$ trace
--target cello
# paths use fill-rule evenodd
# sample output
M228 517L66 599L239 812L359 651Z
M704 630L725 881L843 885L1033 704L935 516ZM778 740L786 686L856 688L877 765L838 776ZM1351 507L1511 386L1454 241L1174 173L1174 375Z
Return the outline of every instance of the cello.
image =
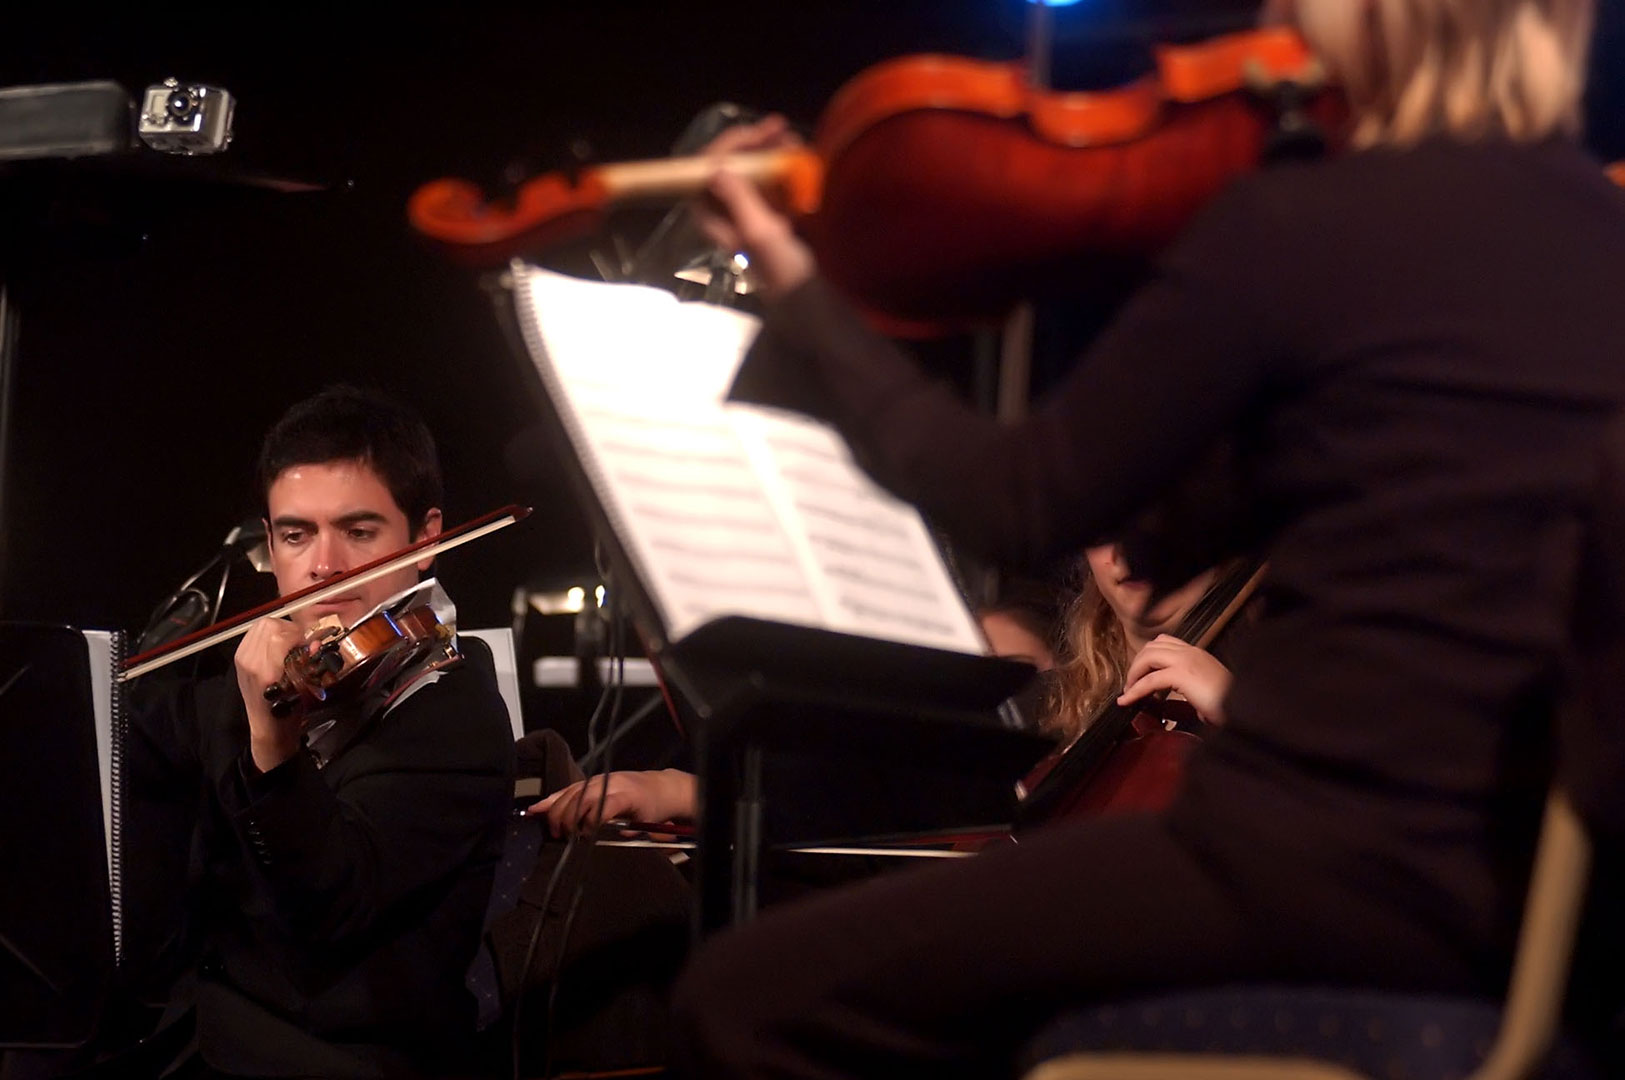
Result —
M1075 739L1040 762L1021 783L1016 833L1056 820L1117 811L1162 809L1170 802L1182 778L1184 761L1200 738L1186 730L1166 727L1140 702L1122 706L1112 698L1093 716ZM1262 581L1267 567L1260 558L1239 559L1220 574L1185 615L1172 635L1199 648L1208 648L1250 600Z

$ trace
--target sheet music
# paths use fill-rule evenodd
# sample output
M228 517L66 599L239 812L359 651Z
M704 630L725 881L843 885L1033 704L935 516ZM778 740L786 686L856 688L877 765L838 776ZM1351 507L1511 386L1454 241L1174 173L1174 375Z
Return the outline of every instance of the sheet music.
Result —
M792 524L789 533L798 540L819 589L828 624L832 629L977 654L985 652L983 641L920 516L912 507L881 489L856 466L842 438L826 425L791 414L732 404L729 414L746 445L775 473L781 512Z
M115 845L119 840L119 825L116 819L117 798L114 787L115 751L114 668L116 657L113 632L82 630L87 647L101 797L101 804L111 900L115 953L122 950L121 885L115 858Z
M531 268L517 289L533 359L554 398L568 401L570 437L601 481L599 492L639 565L674 641L720 615L742 615L972 653L986 650L916 510L880 490L855 467L838 433L809 419L723 400L739 363L759 327L758 319L733 309L679 301L662 289L586 282Z
M587 457L607 482L601 490L643 571L673 640L720 614L734 614L818 626L820 609L789 538L720 405L739 358L757 328L755 319L733 310L706 306L685 312L683 333L671 332L680 306L670 294L646 287L597 285L537 270L526 282L538 332L551 367L580 422L570 436L586 443Z
M93 707L95 719L95 734L101 790L101 803L109 869L111 874L113 822L111 696L113 688L113 673L111 665L111 633L104 631L85 630L81 631L87 642Z

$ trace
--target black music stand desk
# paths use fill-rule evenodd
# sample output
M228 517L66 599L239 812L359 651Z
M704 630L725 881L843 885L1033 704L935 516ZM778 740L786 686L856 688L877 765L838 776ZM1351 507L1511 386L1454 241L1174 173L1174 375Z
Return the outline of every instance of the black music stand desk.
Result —
M698 936L750 918L755 912L763 832L762 752L846 756L909 765L935 764L996 778L1012 791L1017 781L1053 744L1041 736L1005 726L998 707L1034 674L1031 665L746 618L729 616L703 626L661 653L659 662L680 699L691 709L700 806L697 835L695 929Z
M7 883L0 891L0 1048L78 1047L94 1034L115 968L114 932L92 686L86 640L79 631L65 627L0 622L0 857Z

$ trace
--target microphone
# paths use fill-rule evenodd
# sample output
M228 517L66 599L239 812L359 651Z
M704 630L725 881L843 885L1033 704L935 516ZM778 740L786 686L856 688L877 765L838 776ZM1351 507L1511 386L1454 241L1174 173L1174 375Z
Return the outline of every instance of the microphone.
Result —
M244 519L229 531L222 544L223 551L241 553L255 570L263 573L270 572L268 541L264 520L258 516Z
M218 551L153 610L137 642L137 653L157 648L209 624L216 616L223 600L232 562L241 554L257 571L270 571L266 531L263 519L254 517L242 520L227 533ZM210 596L196 584L217 567L221 567L220 580L214 596Z
M230 530L223 541L222 547L247 550L255 544L264 542L266 537L264 522L260 517L246 518Z
M198 589L190 587L175 594L155 611L137 642L136 653L146 652L160 647L208 624L211 611L210 598Z

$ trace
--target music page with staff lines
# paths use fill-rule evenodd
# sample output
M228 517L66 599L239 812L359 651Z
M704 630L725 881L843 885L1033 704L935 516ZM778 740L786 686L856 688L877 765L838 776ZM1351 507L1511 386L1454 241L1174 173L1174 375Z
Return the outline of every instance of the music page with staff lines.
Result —
M758 319L733 309L678 301L669 293L650 287L587 282L531 267L517 281L516 294L529 351L620 539L634 561L673 641L718 616L740 615L972 653L986 650L917 511L878 488L854 465L838 433L805 417L724 400L735 370L759 327Z

